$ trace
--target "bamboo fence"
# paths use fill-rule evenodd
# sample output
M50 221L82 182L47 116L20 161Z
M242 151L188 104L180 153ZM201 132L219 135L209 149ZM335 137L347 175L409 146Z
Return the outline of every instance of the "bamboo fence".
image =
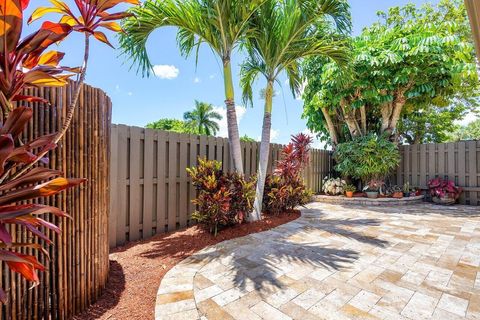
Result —
M46 220L54 223L62 228L62 234L58 235L50 231L45 231L54 244L48 247L50 260L35 250L26 249L26 252L37 256L40 262L47 266L47 271L39 273L40 285L32 289L28 289L32 284L25 281L17 274L7 270L2 263L0 270L0 286L7 290L8 304L0 306L1 319L68 319L85 309L100 296L107 280L109 267L108 229L109 191L109 154L111 115L111 102L108 96L99 89L84 85L71 127L58 147L49 154L49 167L65 172L65 177L81 177L89 179L86 183L55 196L38 202L59 207L71 215L72 220L45 215ZM51 106L37 103L30 103L34 110L34 116L23 136L29 139L58 131L61 127L62 121L76 84L71 82L67 87L58 88L29 89L27 93L46 98L51 102ZM12 231L14 238L21 242L29 241L43 243L19 228Z

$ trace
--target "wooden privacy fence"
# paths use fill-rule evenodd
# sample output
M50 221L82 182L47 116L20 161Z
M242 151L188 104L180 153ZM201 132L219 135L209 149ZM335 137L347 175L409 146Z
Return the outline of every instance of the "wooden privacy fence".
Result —
M464 190L460 199L460 203L472 205L480 205L480 141L461 141L453 143L437 144L405 145L400 147L401 161L394 178L396 184L401 185L408 181L411 185L426 189L428 180L437 177L447 178L454 181L456 185L461 186Z
M194 210L191 200L196 196L196 190L186 172L186 168L196 165L198 156L221 161L223 171L230 171L232 167L228 143L228 139L215 137L192 135L121 125L112 125L111 147L111 213L109 221L110 247L121 245L128 241L148 238L155 234L186 226L188 224L190 215ZM313 150L311 154L311 163L304 173L305 181L309 188L316 192L320 190L322 177L331 173L332 164L329 151ZM245 175L256 174L259 148L259 142L242 142L242 151ZM271 144L268 172L271 172L272 164L280 158L282 145Z
M53 245L48 247L50 261L34 250L26 249L29 254L36 253L39 261L48 267L45 272L39 272L40 284L32 290L28 290L32 283L27 282L17 274L9 271L2 264L0 268L0 285L7 291L8 301L7 305L1 305L1 319L68 319L85 309L99 297L106 283L109 268L108 227L109 193L109 155L111 112L111 101L102 90L85 85L80 96L80 100L71 127L57 149L49 153L50 167L65 172L67 177L81 177L89 179L85 184L44 200L40 203L57 206L71 215L72 220L45 215L45 219L58 225L62 230L62 234L58 235L50 231L46 231L47 236L53 240ZM28 89L27 94L46 98L51 102L51 106L31 102L35 114L24 135L29 139L58 131L61 127L76 83L71 82L67 87L59 88ZM12 231L15 242L39 241L19 228Z

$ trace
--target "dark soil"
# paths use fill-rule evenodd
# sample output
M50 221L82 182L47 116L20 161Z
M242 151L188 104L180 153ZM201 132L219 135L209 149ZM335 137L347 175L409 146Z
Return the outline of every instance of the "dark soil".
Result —
M295 211L275 216L266 216L263 220L224 229L215 237L200 226L195 226L169 233L157 235L147 240L134 242L112 250L110 257L110 270L109 279L104 293L95 304L73 319L114 319L145 320L154 318L154 308L157 290L164 275L177 263L205 247L227 240L270 229L296 219L300 216L300 212Z

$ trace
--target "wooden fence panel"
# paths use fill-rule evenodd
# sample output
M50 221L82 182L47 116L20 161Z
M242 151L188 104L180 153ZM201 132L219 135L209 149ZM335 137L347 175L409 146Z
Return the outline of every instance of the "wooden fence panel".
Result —
M121 143L118 134L110 135L111 123L111 102L104 92L98 89L84 84L71 126L57 148L49 153L49 167L64 172L67 177L88 178L86 183L55 196L33 201L44 204L56 206L73 216L71 220L48 215L41 216L46 220L59 226L63 230L60 235L46 229L46 235L53 241L53 245L47 247L50 257L50 261L36 250L25 249L24 253L33 254L46 268L46 272L39 272L40 285L30 290L31 283L5 268L3 262L0 266L0 285L6 290L8 303L0 306L0 318L9 320L38 319L70 319L74 315L84 310L100 296L107 280L109 267L109 240L108 233L115 231L115 226L108 227L109 209L118 210L122 208L121 203L114 206L110 202L110 192L117 191L109 189L110 142L114 143L114 153L118 154ZM26 94L47 98L52 106L36 103L22 103L33 108L34 115L28 127L22 135L26 141L42 135L57 132L61 127L76 84L70 80L69 85L61 88L33 88L26 90ZM17 228L11 231L15 242L45 242L34 238L22 228ZM116 238L111 240L110 245L116 242ZM118 167L114 167L115 172L119 172Z
M197 192L186 172L186 168L197 165L198 156L221 161L223 171L232 171L232 161L229 150L228 139L184 134L120 125L113 125L112 132L111 182L112 184L110 225L110 247L121 245L129 241L144 239L156 234L190 225L190 217L195 207L190 201L196 197ZM315 192L320 192L322 178L330 174L332 167L330 152L323 150L312 150L310 163L304 174L306 185ZM244 158L244 172L249 176L256 173L258 163L259 143L251 142L242 142L242 154ZM280 159L282 145L272 143L270 147L268 172L272 172L272 165Z
M408 182L413 186L423 189L427 189L427 181L436 177L448 178L464 189L460 199L460 204L476 205L480 205L480 141L461 141L452 143L438 144L410 145L400 146L400 150L401 162L394 178L395 183L399 185Z

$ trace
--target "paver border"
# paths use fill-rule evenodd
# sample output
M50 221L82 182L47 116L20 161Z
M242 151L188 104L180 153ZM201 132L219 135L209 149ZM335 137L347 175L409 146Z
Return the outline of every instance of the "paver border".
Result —
M422 203L424 199L424 195L416 196L412 197L396 198L378 198L374 199L362 197L356 197L348 198L344 196L317 195L316 195L313 195L314 202L320 202L333 204L356 205L382 206L389 206L408 205Z

